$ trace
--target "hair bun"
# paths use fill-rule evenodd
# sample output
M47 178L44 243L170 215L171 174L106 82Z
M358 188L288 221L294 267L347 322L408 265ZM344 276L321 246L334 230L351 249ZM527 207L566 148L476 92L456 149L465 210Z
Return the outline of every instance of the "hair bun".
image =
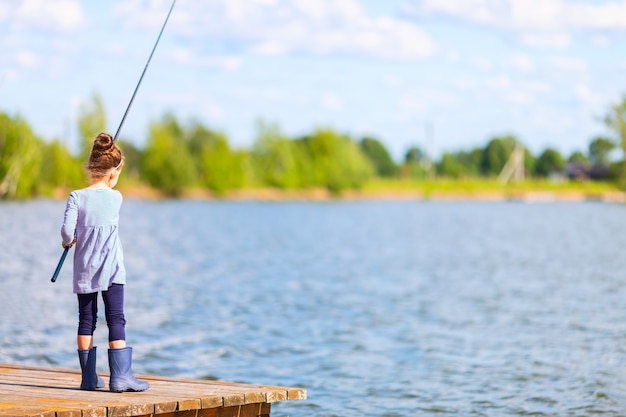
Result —
M121 151L115 144L111 135L104 133L100 133L94 140L87 168L92 176L98 177L103 176L110 172L111 169L122 167L123 157Z
M94 140L93 149L100 151L106 151L110 149L114 146L114 143L112 138L109 134L105 133L100 133Z

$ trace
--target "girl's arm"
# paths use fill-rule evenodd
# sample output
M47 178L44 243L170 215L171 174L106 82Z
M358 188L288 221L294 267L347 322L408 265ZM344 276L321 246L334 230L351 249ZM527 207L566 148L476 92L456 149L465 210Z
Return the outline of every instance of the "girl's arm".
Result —
M68 199L66 206L63 224L61 228L62 243L63 247L72 246L75 242L75 235L76 227L78 216L78 207L75 196L72 192Z

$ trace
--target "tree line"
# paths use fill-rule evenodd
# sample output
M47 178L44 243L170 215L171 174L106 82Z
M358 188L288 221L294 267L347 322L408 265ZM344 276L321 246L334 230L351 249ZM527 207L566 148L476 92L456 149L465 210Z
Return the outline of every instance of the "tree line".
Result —
M200 187L221 195L231 190L249 187L274 187L282 189L325 188L334 193L349 189L358 189L373 178L422 179L437 177L462 179L496 177L503 169L520 140L513 135L490 138L485 146L453 152L444 152L438 160L433 160L418 146L411 146L400 161L394 161L383 142L373 137L354 138L329 128L320 128L302 137L290 138L283 134L277 125L258 122L257 136L249 149L233 149L224 133L210 129L197 120L182 122L171 114L166 114L150 124L145 144L142 149L122 139L118 142L124 153L126 160L123 176L130 182L147 184L169 196L178 196L186 189ZM0 111L0 198L25 198L52 194L56 188L82 188L88 179L83 167L88 157L93 137L106 128L106 116L101 99L96 95L79 109L78 128L81 139L80 151L74 155L59 138L45 140L36 134L21 115L10 115ZM626 187L626 172L624 160L614 161L611 156L616 147L626 151L626 95L621 102L611 107L603 121L616 136L612 137L594 137L586 150L564 156L555 148L547 148L535 156L524 146L523 170L526 176L540 178L567 175L567 167L576 167L586 173L587 177L607 179Z

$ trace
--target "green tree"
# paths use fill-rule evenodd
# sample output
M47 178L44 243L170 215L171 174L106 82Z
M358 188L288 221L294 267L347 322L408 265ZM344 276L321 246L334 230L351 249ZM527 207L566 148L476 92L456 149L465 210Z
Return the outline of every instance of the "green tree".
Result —
M481 170L484 175L491 176L496 176L500 174L506 163L509 159L515 147L516 138L509 136L497 137L490 140L484 150L481 166Z
M143 156L143 150L131 143L120 139L117 143L121 150L124 157L124 168L121 174L122 178L135 182L139 182L141 177L141 163Z
M230 148L226 136L222 133L211 131L198 122L194 122L187 133L188 137L188 143L191 153L196 161L200 183L204 186L220 194L222 194L230 189L242 187L245 182L245 178L243 166L244 162L244 153L234 153Z
M614 142L610 138L599 136L594 138L589 145L589 158L593 166L610 167L610 153L614 150L616 146Z
M464 168L461 162L459 161L458 154L454 154L449 152L444 152L441 157L440 161L436 165L437 174L441 176L455 178L459 178L464 172Z
M263 122L259 122L257 127L259 132L251 153L252 163L254 168L255 176L262 184L280 188L297 188L307 184L301 179L302 166L307 164L297 145L281 133L280 129L275 125L270 125Z
M555 149L551 148L546 148L540 155L537 159L536 164L535 172L540 176L546 177L552 174L559 173L563 171L566 164L565 160L561 154Z
M31 128L25 120L18 116L12 117L4 113L0 113L0 198L25 198L36 194L39 181L39 176L43 154L42 150L43 142L35 136Z
M426 155L422 149L417 146L411 146L406 150L403 163L400 169L401 176L404 178L417 178L424 179L428 174L427 169L429 165L430 161L429 162Z
M322 186L335 193L339 193L345 189L361 187L363 183L373 175L374 171L373 166L354 141L348 137L337 133L330 129L318 129L312 135L299 139L310 161L308 178L312 178L314 186Z
M193 159L189 152L186 141L183 136L183 130L177 120L171 115L165 115L160 122L151 123L150 131L141 166L142 175L150 185L172 196L180 195L184 189L197 184L197 177Z
M583 165L587 165L591 164L589 159L583 152L579 151L575 151L569 156L567 161L571 163L577 163Z
M468 151L461 151L454 153L446 152L442 155L441 159L436 165L438 174L444 176L456 178L467 177L477 177L481 175L483 156L483 150L479 148Z
M82 186L86 183L86 176L82 168L82 164L69 151L65 145L58 140L54 140L44 146L44 157L42 163L41 172L42 186L48 188L50 192L59 187L68 188L78 188Z
M621 102L617 103L610 107L609 111L604 119L605 124L616 133L617 138L621 146L626 154L626 94L622 98Z
M475 176L474 177L480 176L481 172L481 164L483 157L483 150L479 148L475 148L469 151L460 151L458 158L462 165L464 169L463 175L469 177Z
M360 148L368 158L372 164L378 176L383 177L395 177L398 173L398 167L392 159L387 149L382 142L374 138L368 137L363 137L359 143Z
M626 95L624 95L621 101L611 106L604 120L605 125L611 129L615 133L617 141L619 144L623 152L623 162L614 164L614 171L618 178L619 184L626 189Z
M521 142L514 136L494 137L489 141L482 154L481 167L481 174L488 176L498 176L501 172L505 165L509 160L518 142L521 146ZM531 174L535 172L535 158L529 150L523 145L524 151L524 170Z
M78 122L78 126L80 137L80 155L83 160L87 160L89 156L93 143L94 138L100 133L106 131L106 114L102 100L99 95L94 93L89 101L82 103L79 109ZM116 132L108 132L112 135Z
M404 162L409 164L412 163L421 164L426 157L425 153L422 149L417 146L411 146L405 153Z

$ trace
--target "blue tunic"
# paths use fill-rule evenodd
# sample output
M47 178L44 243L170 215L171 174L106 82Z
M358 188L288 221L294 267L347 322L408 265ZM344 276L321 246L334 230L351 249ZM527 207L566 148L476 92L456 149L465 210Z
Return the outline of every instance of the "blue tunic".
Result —
M87 188L71 192L66 205L64 220L61 230L63 242L70 243L76 235L73 275L73 293L84 294L107 290L112 283L125 284L126 278L126 273L124 265L122 245L118 235L119 212L122 204L122 196L119 191L108 188L94 189Z

